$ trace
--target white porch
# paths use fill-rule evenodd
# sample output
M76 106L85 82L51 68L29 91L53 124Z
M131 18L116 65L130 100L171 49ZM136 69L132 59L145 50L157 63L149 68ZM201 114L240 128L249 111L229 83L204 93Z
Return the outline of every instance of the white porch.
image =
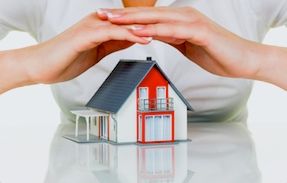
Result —
M102 139L107 140L109 140L109 134L110 118L110 114L108 113L101 112L91 109L83 109L79 110L74 110L70 112L76 115L75 132L74 137L68 136L66 137L68 138L75 141L80 142L94 142L98 141ZM79 134L79 128L80 118L83 118L86 125L86 131L85 138L84 136ZM93 121L96 125L97 123L98 131L98 132L96 136L95 135L91 135L91 128L96 126L92 125Z

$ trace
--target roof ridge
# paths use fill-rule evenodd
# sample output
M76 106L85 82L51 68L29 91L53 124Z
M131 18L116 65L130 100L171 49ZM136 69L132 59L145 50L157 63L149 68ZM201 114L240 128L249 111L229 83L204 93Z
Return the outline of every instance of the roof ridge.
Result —
M118 62L131 62L146 63L156 63L156 61L154 60L144 60L130 59L122 59Z

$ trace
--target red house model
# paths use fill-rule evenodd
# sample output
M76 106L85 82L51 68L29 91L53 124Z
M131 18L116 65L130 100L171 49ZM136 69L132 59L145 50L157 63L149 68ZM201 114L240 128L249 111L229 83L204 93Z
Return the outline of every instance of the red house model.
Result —
M173 84L164 73L156 62L148 57L147 60L121 60L87 104L89 110L83 111L71 111L77 115L76 128L76 135L73 137L68 138L78 142L88 142L109 141L115 143L156 143L171 142L187 140L187 110L193 110L190 105ZM77 130L80 117L85 117L87 125L87 133L84 137L78 134Z

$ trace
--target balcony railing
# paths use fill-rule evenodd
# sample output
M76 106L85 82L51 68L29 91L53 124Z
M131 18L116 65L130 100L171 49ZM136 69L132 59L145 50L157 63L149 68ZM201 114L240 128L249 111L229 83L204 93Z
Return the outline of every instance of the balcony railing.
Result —
M140 111L167 111L174 110L174 102L173 98L164 98L160 99L138 99L139 112Z

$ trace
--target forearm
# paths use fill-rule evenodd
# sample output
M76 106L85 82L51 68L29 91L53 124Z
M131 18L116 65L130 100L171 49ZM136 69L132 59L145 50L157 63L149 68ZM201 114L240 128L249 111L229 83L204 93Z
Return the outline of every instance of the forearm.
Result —
M27 67L29 67L29 65L24 65L30 60L29 55L31 47L27 48L19 49L15 50L5 51L0 52L0 94L1 94L11 89L27 85L33 84L33 82L31 81L27 72Z
M287 48L280 47L262 44L244 39L230 32L224 31L223 34L216 34L212 38L216 39L211 39L213 43L220 43L220 46L216 46L212 44L207 49L208 53L217 61L221 64L223 72L219 72L222 76L243 78L262 81L270 83L287 90Z
M256 44L253 55L250 58L258 60L260 65L258 70L251 79L254 79L263 81L271 83L276 85L286 90L287 90L287 48L272 46L260 44Z

